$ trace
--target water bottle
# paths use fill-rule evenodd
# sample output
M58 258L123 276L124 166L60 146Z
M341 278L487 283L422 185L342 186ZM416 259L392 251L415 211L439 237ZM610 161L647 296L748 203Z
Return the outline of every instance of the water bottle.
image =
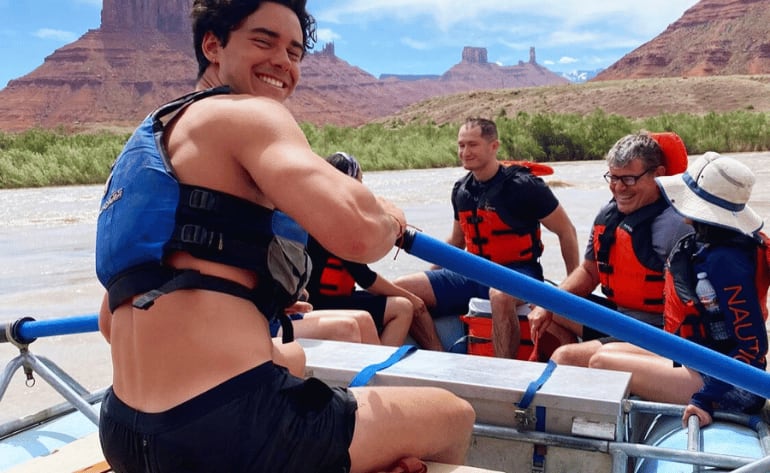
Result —
M707 278L707 272L701 272L697 274L698 280L696 284L695 292L707 313L706 319L711 337L716 340L725 340L729 338L729 334L727 327L721 314L714 287Z

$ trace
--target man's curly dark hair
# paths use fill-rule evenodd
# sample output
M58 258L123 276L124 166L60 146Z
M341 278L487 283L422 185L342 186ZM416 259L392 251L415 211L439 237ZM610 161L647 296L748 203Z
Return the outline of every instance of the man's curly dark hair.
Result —
M210 31L219 39L223 46L227 45L230 36L230 32L239 27L247 16L253 13L264 3L270 2L285 6L293 11L298 17L303 33L303 43L304 53L312 49L316 41L316 21L306 10L306 0L194 0L191 14L195 54L198 62L198 78L200 78L210 63L203 53L202 48L202 41L205 34Z

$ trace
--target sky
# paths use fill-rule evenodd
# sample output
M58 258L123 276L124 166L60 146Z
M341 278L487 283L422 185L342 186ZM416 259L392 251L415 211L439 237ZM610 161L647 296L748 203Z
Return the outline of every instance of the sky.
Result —
M489 61L508 66L528 61L530 47L535 47L537 62L555 72L592 71L606 67L659 34L699 0L308 0L308 9L318 22L318 50L327 42L334 42L337 57L378 77L382 74L442 74L460 61L463 46L486 47ZM9 80L23 76L41 65L46 56L100 25L101 0L0 0L0 88L4 88Z

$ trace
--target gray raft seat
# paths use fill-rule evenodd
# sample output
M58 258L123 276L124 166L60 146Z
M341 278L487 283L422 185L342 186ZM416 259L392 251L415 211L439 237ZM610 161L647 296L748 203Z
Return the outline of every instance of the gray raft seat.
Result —
M372 386L434 386L444 388L469 401L475 409L477 429L468 459L469 465L508 471L531 471L534 443L495 438L494 427L501 427L513 432L535 432L598 441L620 441L624 435L622 401L628 396L630 373L568 366L557 366L539 389L527 409L520 409L518 405L530 384L539 379L548 365L543 363L422 350L416 350L395 364L377 373L367 385ZM306 375L318 378L331 385L346 386L364 367L385 361L396 349L391 347L318 340L299 339L307 355ZM546 471L610 471L611 459L604 453L552 446L547 448ZM487 427L492 427L492 435L477 435ZM537 412L546 414L538 423Z

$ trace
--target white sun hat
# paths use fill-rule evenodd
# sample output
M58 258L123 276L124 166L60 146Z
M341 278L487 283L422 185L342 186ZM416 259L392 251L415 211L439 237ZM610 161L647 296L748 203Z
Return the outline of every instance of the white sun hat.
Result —
M656 181L666 199L679 214L694 221L710 224L738 231L751 237L764 226L763 220L747 205L755 182L755 175L747 166L732 158L720 155L714 152L708 152L690 164L684 173L671 176L656 177Z

